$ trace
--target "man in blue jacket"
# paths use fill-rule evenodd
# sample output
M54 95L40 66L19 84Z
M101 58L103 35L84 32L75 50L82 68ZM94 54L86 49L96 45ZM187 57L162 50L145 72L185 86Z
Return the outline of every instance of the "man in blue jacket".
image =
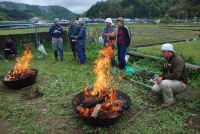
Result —
M72 60L75 60L76 58L76 53L77 53L76 49L76 45L77 41L74 37L78 35L78 31L79 29L77 25L75 23L74 25L74 20L70 20L70 25L68 33L68 37L70 42L71 49L74 57Z
M57 57L58 56L57 51L59 51L61 57L61 61L63 61L63 53L62 46L63 42L62 35L64 33L63 29L59 24L59 20L57 17L54 21L54 24L49 28L49 32L52 37L52 45L55 57L56 62L58 60Z
M78 55L80 62L80 64L84 64L86 60L85 49L86 35L86 27L82 25L84 24L81 22L80 21L78 25L79 27L79 32L77 37L76 35L77 43L77 49Z

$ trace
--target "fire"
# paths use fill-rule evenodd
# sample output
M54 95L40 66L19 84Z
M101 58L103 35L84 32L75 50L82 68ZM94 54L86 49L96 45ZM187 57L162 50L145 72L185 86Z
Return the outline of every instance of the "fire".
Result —
M31 73L29 69L28 71L30 65L30 61L32 58L31 50L27 49L24 52L24 56L18 58L18 60L16 64L13 69L9 72L7 74L4 79L6 81L15 80L17 79L26 77Z
M111 58L113 58L115 53L115 50L112 48L115 43L114 41L109 41L111 42L107 43L105 48L99 52L98 58L95 61L94 71L97 76L94 84L94 88L91 90L90 90L87 88L85 88L84 95L85 93L84 103L86 103L86 106L81 106L81 105L76 108L83 116L89 116L93 111L95 109L96 103L90 107L90 102L95 101L93 102L97 101L97 105L100 101L102 105L100 111L107 114L107 115L111 114L115 114L117 115L120 110L121 106L123 103L122 99L119 98L116 92L116 90L114 90L114 86L112 85L112 81L113 77L110 75L111 63ZM104 117L99 117L102 118L106 118Z

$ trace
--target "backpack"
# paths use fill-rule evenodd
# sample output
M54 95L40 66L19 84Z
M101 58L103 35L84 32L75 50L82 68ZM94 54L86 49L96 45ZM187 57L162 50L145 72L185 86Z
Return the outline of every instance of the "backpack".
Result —
M126 29L128 33L129 42L126 43L126 47L129 47L131 43L131 32L128 27L125 26Z

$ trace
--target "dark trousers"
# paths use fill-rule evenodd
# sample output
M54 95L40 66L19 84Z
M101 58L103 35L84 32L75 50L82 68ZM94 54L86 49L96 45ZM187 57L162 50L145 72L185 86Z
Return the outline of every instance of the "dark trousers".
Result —
M72 40L70 40L70 45L74 58L76 58L76 52L77 54L76 46L77 42L72 42Z
M113 51L113 57L111 59L111 64L113 68L116 64L115 61L115 51ZM112 50L115 50L115 45L112 45ZM104 45L104 49L106 47L105 43Z
M84 63L86 60L85 49L85 45L81 44L82 45L77 44L77 50L79 59L81 63Z
M14 48L10 50L4 50L4 56L7 61L8 59L8 54L12 53L13 55L14 53L16 57L17 55L17 50L18 49Z
M126 44L121 44L117 43L118 47L118 55L119 67L120 69L124 69L126 65L125 57L126 55L127 49L125 45Z

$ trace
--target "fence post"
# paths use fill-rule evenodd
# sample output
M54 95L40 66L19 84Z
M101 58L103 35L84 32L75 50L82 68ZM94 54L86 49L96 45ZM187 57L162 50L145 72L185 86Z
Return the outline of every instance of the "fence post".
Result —
M90 32L89 29L90 31L89 26L89 22L88 24L88 46L90 43Z

